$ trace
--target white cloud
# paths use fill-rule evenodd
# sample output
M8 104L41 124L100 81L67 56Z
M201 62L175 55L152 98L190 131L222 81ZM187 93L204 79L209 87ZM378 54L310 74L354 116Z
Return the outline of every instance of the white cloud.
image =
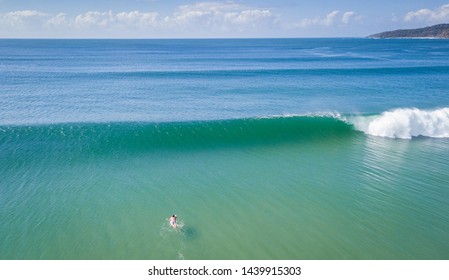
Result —
M49 19L46 23L47 25L54 26L63 26L67 24L66 14L64 13L58 13L58 14Z
M229 29L237 26L239 28L253 27L257 24L269 24L277 22L276 16L268 9L253 8L231 2L222 3L214 2L202 2L196 4L180 6L176 12L171 16L166 17L164 20L168 25L173 25L184 26L202 24L204 28L214 28Z
M349 11L342 13L336 10L331 12L323 17L319 16L312 18L305 18L300 21L296 26L303 28L314 26L318 26L329 27L337 24L341 24L346 25L353 21L357 21L362 18L353 11Z
M115 15L116 21L119 23L127 26L148 27L150 26L153 27L157 26L158 22L158 13L154 12L145 12L134 11L130 12L122 12Z
M258 23L259 23L265 20L270 21L274 23L275 19L273 18L273 14L268 10L260 10L256 9L254 10L244 10L240 12L236 12L226 13L224 16L224 21L225 23L229 23L241 26L247 25L251 25L253 27Z
M78 15L71 19L71 25L75 27L79 30L101 29L112 30L119 27L122 30L133 27L146 28L151 28L161 30L178 32L189 32L193 33L198 32L214 34L214 31L247 30L262 27L272 27L276 24L277 18L269 9L247 7L243 5L232 2L218 3L220 2L201 2L189 5L181 5L170 15L163 18L156 12L144 12L136 11L115 13L111 11L106 12L90 11ZM55 25L58 23L67 24L69 21L64 13L59 16L52 18L50 22Z
M335 18L339 13L339 11L334 11L324 16L326 17L320 17L318 16L312 19L308 18L305 18L300 21L299 26L303 28L316 25L324 26L328 26L332 25L335 19Z
M88 37L233 37L284 36L299 28L304 32L316 30L316 27L325 27L328 31L335 27L344 27L362 19L355 11L347 11L341 12L336 10L324 15L306 18L296 21L286 18L275 12L279 9L260 6L250 6L242 4L243 1L235 2L230 1L222 2L216 2L201 2L179 6L173 11L163 15L153 11L88 11L78 14L68 14L63 12L52 14L28 10L0 14L0 36L30 36L37 37L41 35L49 37L67 36Z
M325 26L329 26L333 24L335 20L335 19L339 13L339 11L334 11L330 13L324 18L323 23Z
M93 27L97 27L104 28L108 29L116 27L120 27L124 28L131 27L137 27L141 28L150 27L155 27L157 24L158 13L154 12L141 12L137 11L114 13L112 11L104 12L90 11L83 14L76 16L74 23L76 27L80 28Z
M355 12L351 11L347 11L349 12L345 12L342 16L341 21L343 24L348 24L351 20L352 19L356 16Z
M83 14L76 16L75 21L75 25L78 27L92 27L94 26L107 27L114 21L114 17L112 13L112 11L106 12L105 12L90 11Z
M21 11L16 11L5 14L6 17L17 19L21 19L37 17L45 16L48 14L32 10L23 10Z
M21 27L26 24L32 23L41 19L48 16L47 15L47 14L41 12L29 10L24 10L20 11L15 11L0 15L0 24L15 28Z
M441 6L434 10L426 9L422 9L415 11L408 12L404 17L404 21L407 22L415 21L426 22L436 23L439 22L448 21L449 19L449 4L446 4Z

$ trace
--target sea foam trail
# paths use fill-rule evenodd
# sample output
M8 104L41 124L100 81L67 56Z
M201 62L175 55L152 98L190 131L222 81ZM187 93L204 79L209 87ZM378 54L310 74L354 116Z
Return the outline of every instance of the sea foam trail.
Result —
M445 138L449 137L449 108L444 108L433 110L422 110L414 108L401 108L385 112L378 116L362 117L357 117L352 121L356 129L364 132L369 135L392 138L409 139L413 137L422 136L436 138Z

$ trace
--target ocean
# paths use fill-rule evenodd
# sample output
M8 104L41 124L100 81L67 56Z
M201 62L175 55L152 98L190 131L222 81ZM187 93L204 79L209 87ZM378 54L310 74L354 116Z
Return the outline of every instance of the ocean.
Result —
M62 260L93 259L202 259L209 260L232 259L449 259L449 40L334 38L328 39L61 40L0 40L0 259ZM172 229L167 220L173 213L178 216L178 229Z

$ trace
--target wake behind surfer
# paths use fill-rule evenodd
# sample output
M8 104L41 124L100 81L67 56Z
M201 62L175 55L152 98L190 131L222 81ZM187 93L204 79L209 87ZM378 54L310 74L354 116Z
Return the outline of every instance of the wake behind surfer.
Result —
M174 213L170 218L170 224L173 228L177 228L177 217Z

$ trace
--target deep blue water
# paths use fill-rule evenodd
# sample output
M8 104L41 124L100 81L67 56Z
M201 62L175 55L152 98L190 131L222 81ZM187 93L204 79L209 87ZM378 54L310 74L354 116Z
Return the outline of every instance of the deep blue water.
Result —
M224 40L0 40L0 87L1 101L0 124L132 121L171 121L208 120L277 115L337 112L341 114L354 114L379 113L396 108L416 107L422 109L448 106L449 40L384 40L362 39L262 39Z

